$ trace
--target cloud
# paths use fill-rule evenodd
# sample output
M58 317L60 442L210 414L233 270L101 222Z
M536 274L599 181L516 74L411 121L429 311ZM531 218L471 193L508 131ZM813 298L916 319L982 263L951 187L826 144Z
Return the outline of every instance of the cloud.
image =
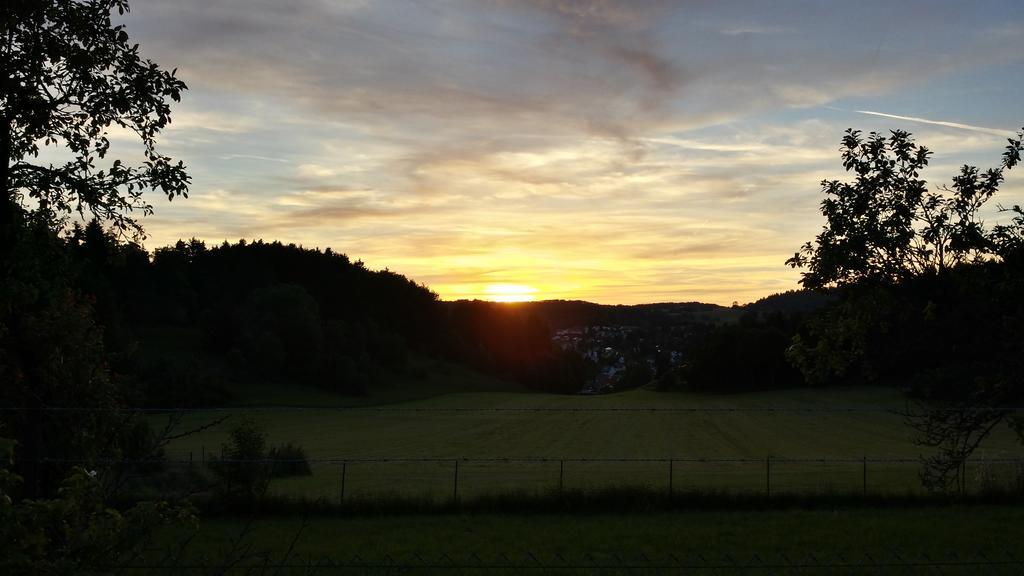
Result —
M281 163L290 163L289 159L259 155L257 154L228 154L226 155L219 156L220 159L225 160L256 160Z
M194 182L190 200L160 206L148 225L155 245L194 235L212 240L263 237L335 249L427 282L444 295L470 293L485 283L529 284L550 297L584 297L606 302L697 299L728 303L794 287L797 273L781 265L786 256L820 229L818 181L844 176L836 148L851 116L866 124L912 119L868 110L939 108L932 98L964 99L953 80L1019 94L1019 79L998 66L1019 66L1021 52L1005 49L1021 29L1019 7L1000 6L1001 21L958 3L869 3L797 10L752 3L583 0L451 0L417 3L310 0L138 0L127 29L147 57L179 71L191 88L161 143L191 166ZM928 120L916 137L952 159L964 153L995 156L990 129L949 134L954 124ZM1018 109L1008 104L976 122L995 126ZM822 106L864 110L859 115Z
M641 11L608 3L471 4L402 5L373 3L337 9L332 3L298 0L283 10L278 2L240 3L234 0L182 0L170 6L149 6L153 20L137 22L150 35L159 60L175 63L194 86L268 94L331 119L391 126L396 120L460 138L471 128L547 134L568 131L623 137L652 122L670 94L682 84L682 74L641 32L644 20L633 15Z

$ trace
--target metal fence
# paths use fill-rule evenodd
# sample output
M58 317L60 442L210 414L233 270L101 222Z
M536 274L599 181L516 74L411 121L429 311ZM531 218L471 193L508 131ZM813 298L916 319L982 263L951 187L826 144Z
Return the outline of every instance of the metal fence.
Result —
M694 494L799 495L853 495L876 496L924 493L919 477L921 461L915 458L870 457L850 458L801 458L770 456L759 458L606 458L494 457L436 458L427 457L274 459L244 460L227 458L204 451L166 459L93 461L44 458L42 464L120 467L143 477L172 471L182 478L186 473L198 476L207 475L215 467L245 467L266 470L306 461L312 474L271 479L269 493L303 499L342 503L367 498L410 497L441 501L453 501L505 494L530 495L597 492L609 489L638 489L670 495ZM1024 495L1024 457L1012 458L975 458L961 462L950 489L961 495L995 493Z
M312 475L272 479L269 492L312 500L345 502L351 499L396 496L452 500L506 493L582 492L615 487L643 488L672 494L690 492L760 494L804 494L829 493L879 495L924 492L919 474L923 460L917 457L866 454L828 457L768 454L737 457L712 454L653 457L603 457L504 455L383 456L342 454L322 456L307 459ZM609 406L512 406L490 407L468 406L277 406L273 405L195 408L126 408L113 411L149 415L209 415L215 423L235 414L337 412L341 413L470 414L590 413L613 414L774 414L785 415L884 414L904 417L910 410L860 405L764 406ZM1000 492L1024 494L1024 455L1009 455L1004 451L997 457L976 457L965 460L957 468L951 489L961 494ZM145 460L94 461L42 458L41 465L123 466L149 470L191 471L203 474L214 461L223 466L290 464L289 460L238 461L225 458L222 446L195 446L190 450L171 443L165 459ZM38 408L0 407L0 412L27 412L29 416L46 414L52 417L111 410L85 406L47 406ZM1007 406L998 410L1019 411L1021 407Z

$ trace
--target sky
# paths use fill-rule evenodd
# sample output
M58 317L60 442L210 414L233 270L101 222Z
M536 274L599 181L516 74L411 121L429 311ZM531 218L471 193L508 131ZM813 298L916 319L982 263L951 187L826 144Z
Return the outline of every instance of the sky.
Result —
M161 151L187 163L193 179L189 199L150 198L156 212L144 220L149 250L192 236L212 243L255 238L336 250L375 269L392 269L428 286L444 299L583 299L607 304L680 301L742 303L798 287L799 274L783 262L822 228L820 181L845 177L837 152L844 129L908 130L936 153L925 176L935 186L949 182L961 163L995 166L1007 137L1024 125L1024 1L947 2L498 0L375 1L361 0L135 0L123 23L146 57L177 73L190 87L158 141ZM1024 174L1010 173L997 202L1024 204Z

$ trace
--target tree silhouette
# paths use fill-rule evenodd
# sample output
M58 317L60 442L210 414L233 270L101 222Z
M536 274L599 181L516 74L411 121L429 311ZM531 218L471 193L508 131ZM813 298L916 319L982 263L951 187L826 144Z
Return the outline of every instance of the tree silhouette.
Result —
M183 164L157 152L156 136L171 120L169 100L178 101L186 85L174 75L139 55L138 44L131 44L123 25L112 24L111 12L125 13L129 8L126 0L8 0L2 9L4 29L0 49L2 87L0 95L0 186L5 193L0 206L0 220L5 230L10 228L16 205L60 228L71 214L96 216L120 232L142 233L134 212L150 213L152 208L142 197L145 190L159 190L169 198L187 194L189 179ZM122 129L135 133L142 142L144 162L132 167L118 159L107 162L110 129ZM42 151L49 148L65 159L59 163L37 161Z
M786 263L805 270L800 283L811 289L838 288L837 302L814 317L795 338L787 354L813 384L844 381L889 383L905 387L924 401L907 415L909 423L919 432L918 442L937 451L926 459L921 477L929 487L947 488L951 476L998 424L1015 418L1007 407L1024 398L1022 366L1024 308L1021 304L1024 214L1018 205L1006 211L1015 214L1009 223L988 228L980 215L981 208L996 194L1006 172L1020 163L1024 130L1009 140L999 166L983 171L965 164L951 184L930 192L920 173L927 166L930 151L916 144L908 132L892 131L889 137L874 133L863 139L857 130L847 130L841 149L844 167L855 174L853 182L823 181L825 227L813 242L808 242Z
M815 241L807 243L786 263L796 268L805 268L801 282L807 289L849 285L865 282L898 282L923 274L941 272L956 265L1000 257L1010 238L1019 238L1010 227L1002 226L987 230L978 212L997 191L1006 171L1011 169L1020 161L1024 131L1009 140L999 167L983 171L965 164L951 185L930 192L920 174L927 165L931 150L916 144L908 132L896 130L888 137L872 132L865 140L860 131L849 129L843 139L841 151L844 168L855 173L855 181L824 180L822 186L826 197L821 206L828 223Z
M8 0L0 5L0 190L0 403L20 410L3 416L4 431L17 439L17 463L30 495L45 495L55 490L67 467L40 466L41 458L101 458L116 454L125 419L112 410L124 402L124 385L112 373L103 337L115 334L115 308L108 306L106 331L99 324L90 298L81 295L85 274L93 276L89 291L111 303L103 275L116 246L106 240L101 223L120 233L141 234L136 214L152 210L142 197L145 190L159 190L170 198L186 194L189 181L183 164L157 152L155 136L170 122L170 101L178 101L186 84L141 56L122 26L112 23L112 13L128 11L125 0ZM75 214L97 220L82 232L91 270L80 271L59 234ZM109 157L112 130L135 132L142 144L143 160L135 167ZM98 410L73 417L44 410L52 406L77 406Z

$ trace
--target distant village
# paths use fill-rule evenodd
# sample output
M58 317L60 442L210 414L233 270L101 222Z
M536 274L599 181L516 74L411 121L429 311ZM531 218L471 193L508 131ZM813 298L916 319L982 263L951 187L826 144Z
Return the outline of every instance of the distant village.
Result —
M682 365L695 338L708 328L702 324L682 324L661 327L613 326L595 326L564 328L555 331L552 338L561 349L575 352L591 363L594 373L580 394L598 394L643 386L656 381Z

